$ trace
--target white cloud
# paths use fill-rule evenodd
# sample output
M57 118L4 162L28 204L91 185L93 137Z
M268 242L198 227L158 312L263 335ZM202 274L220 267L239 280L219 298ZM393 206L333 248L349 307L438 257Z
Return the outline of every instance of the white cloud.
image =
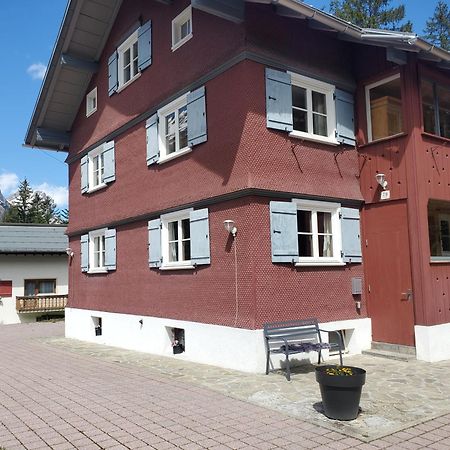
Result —
M30 65L27 69L27 73L30 75L33 80L41 80L44 78L47 68L47 66L39 62L40 63L35 63Z
M63 186L59 186L51 185L46 182L41 184L33 187L33 191L39 191L43 192L52 197L56 204L58 208L67 208L68 202L68 189Z
M19 183L19 177L14 173L1 173L0 176L0 191L6 196L13 192L17 190Z

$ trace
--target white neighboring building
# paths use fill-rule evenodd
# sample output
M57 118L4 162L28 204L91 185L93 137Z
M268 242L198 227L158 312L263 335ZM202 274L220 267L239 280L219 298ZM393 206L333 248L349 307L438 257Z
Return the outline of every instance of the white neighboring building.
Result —
M68 294L68 256L66 250L68 246L68 240L65 234L66 226L62 225L14 224L0 224L0 324L11 324L25 322L33 322L48 316L63 316Z

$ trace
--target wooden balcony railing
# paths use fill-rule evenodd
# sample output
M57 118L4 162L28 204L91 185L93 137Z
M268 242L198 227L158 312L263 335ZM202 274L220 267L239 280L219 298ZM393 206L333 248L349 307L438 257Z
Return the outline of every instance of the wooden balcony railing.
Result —
M16 297L16 309L18 313L52 312L57 311L63 311L67 303L68 295L45 295L40 296L32 296Z

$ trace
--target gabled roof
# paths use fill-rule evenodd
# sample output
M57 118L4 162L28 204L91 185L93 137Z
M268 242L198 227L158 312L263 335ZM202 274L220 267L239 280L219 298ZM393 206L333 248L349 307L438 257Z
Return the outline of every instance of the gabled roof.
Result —
M96 72L99 59L123 0L69 0L60 30L25 138L25 145L53 150L68 150L70 143L70 133L74 120L85 94L92 75ZM434 62L442 68L450 69L450 53L427 42L415 34L362 28L308 5L299 0L191 0L193 7L235 22L243 21L245 1L249 3L272 4L278 14L307 21L311 28L335 34L337 38L374 46L382 46L389 49L392 61L401 62L405 52L415 52L421 59ZM171 3L171 0L157 0L163 3Z
M68 236L65 234L67 226L62 225L18 224L0 224L0 254L9 254L13 253L18 254L36 253L40 254L47 253L65 253L68 246Z

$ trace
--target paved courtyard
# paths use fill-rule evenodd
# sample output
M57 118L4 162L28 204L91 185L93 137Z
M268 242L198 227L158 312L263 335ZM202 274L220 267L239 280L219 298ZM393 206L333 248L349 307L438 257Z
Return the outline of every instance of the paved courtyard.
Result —
M353 422L330 421L321 412L320 395L313 371L308 367L294 374L292 383L288 383L280 372L268 376L248 374L70 340L63 339L63 322L4 326L0 327L0 446L7 450L22 449L172 449L350 449L450 449L450 362L430 364L415 361L407 363L362 356L344 358L346 363L364 367L368 373L361 402L362 414Z

